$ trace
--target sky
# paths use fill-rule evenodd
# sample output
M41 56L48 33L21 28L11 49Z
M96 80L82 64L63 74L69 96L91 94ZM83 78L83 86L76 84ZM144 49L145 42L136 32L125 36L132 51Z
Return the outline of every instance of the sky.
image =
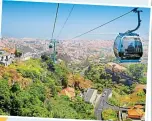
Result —
M51 35L52 33L56 10L57 4L55 3L30 2L10 1L3 0L2 9L2 37L30 38L51 39ZM54 39L70 39L89 30L102 24L129 11L133 9L132 7L122 7L110 6L84 5L76 4L70 17L62 32L58 38L56 38L64 23L73 5L74 4L60 4L59 11L54 34ZM107 40L115 39L116 35L120 32L125 32L136 27L137 23L137 14L131 13L111 23L92 32L80 37L75 39L98 40L102 39ZM140 34L144 39L148 39L149 37L150 10L149 8L138 8L143 11L141 14L141 18L142 20L140 28L136 32Z

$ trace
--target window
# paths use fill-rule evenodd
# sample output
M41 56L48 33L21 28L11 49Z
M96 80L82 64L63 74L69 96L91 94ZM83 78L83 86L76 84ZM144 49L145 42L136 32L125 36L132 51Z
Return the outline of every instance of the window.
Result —
M143 51L142 50L142 44L140 38L135 37L137 38L133 37L124 37L123 40L123 49L124 49L126 53L135 53Z
M114 47L118 49L119 44L120 40L121 39L119 35L118 35L115 40Z

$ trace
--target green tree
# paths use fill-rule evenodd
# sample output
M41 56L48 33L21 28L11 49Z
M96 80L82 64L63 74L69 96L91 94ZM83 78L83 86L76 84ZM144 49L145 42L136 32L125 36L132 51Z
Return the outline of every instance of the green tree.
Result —
M16 49L15 52L15 56L17 57L21 57L22 56L22 52Z
M23 105L23 103L21 99L17 96L16 95L12 95L11 98L12 98L11 102L11 106L10 115L16 116L20 116L22 113L21 114L21 109Z
M113 119L111 120L117 121L118 120L117 116L117 112L111 109L104 109L106 110L102 111L102 116L104 120L108 120Z
M64 75L61 77L62 85L65 89L68 85L68 80L66 75Z
M88 69L88 70L85 71L85 74L86 78L87 78L92 81L97 89L102 90L99 88L111 88L113 84L112 85L111 75L107 74L105 70L105 66L101 64L97 65L90 65Z
M28 93L34 97L38 97L40 101L41 100L43 103L46 97L46 90L45 86L41 83L36 83L34 84L30 87L28 91L30 92Z
M133 85L129 86L121 85L119 88L119 94L122 95L131 94L133 91L135 87L134 83Z
M2 109L1 109L0 110L0 115L8 115L5 111L4 113Z
M139 79L139 82L142 84L146 84L147 82L147 77L143 77Z
M20 87L20 85L19 84L15 82L16 83L12 85L11 90L13 93L14 93L21 90Z
M11 103L10 94L11 96L9 88L8 81L3 79L0 79L0 105L1 113L7 113L8 112L9 113L11 107Z
M0 83L0 114L4 114L18 116L24 116L47 117L61 118L84 119L95 119L94 115L93 106L84 102L80 97L76 97L76 99L74 100L70 100L69 97L65 96L58 95L58 92L60 92L62 88L67 86L67 85L69 70L64 62L54 64L50 58L46 56L45 56L40 59L31 59L27 61L21 62L19 63L17 62L11 65L5 69L6 72L1 76ZM8 84L9 80L13 80L11 79L15 80L13 84L12 83ZM16 74L12 75L11 73L10 75L10 69L12 73L15 69ZM26 82L23 80L29 80L30 83L24 84ZM76 91L80 91L79 89Z
M45 61L49 60L49 56L48 56L45 54L44 53L41 57L42 60Z
M72 119L76 118L77 119L78 118L78 114L77 113L70 105L70 101L67 97L66 99L65 96L60 96L62 97L56 97L55 99L51 99L50 102L52 102L52 110L53 118L68 118Z
M143 78L143 75L145 71L146 69L147 71L146 66L145 64L131 64L128 69L128 71L129 75L130 75L134 78L138 80L141 78Z

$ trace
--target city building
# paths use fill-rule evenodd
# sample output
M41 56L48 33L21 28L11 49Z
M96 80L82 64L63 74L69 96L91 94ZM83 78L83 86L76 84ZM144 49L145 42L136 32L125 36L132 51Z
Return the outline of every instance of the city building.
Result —
M85 102L91 103L93 106L95 103L95 101L97 97L97 90L95 89L88 89L87 92L84 93L84 98Z
M33 57L33 54L29 52L28 52L24 54L23 54L20 59L20 60L24 61L28 60Z
M1 52L0 57L0 64L6 66L10 65L14 60L15 56L14 54L3 51L0 51Z

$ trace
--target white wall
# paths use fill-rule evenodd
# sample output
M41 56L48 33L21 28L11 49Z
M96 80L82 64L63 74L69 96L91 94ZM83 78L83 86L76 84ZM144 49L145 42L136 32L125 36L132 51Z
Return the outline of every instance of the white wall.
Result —
M79 4L77 3L82 4L95 4L106 5L110 5L119 6L117 5L126 6L147 6L151 4L151 0L14 0L17 1L30 1L45 2L54 2L58 3L56 2L65 3L75 3Z

